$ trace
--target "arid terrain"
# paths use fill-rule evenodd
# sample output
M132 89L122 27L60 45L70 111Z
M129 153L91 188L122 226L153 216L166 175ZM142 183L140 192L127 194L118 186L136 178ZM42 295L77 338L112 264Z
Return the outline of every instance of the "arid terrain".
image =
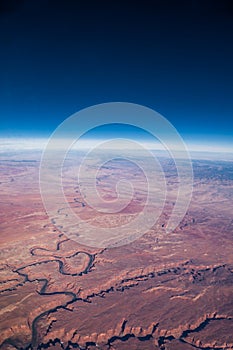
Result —
M167 178L170 197L161 216L153 228L140 238L128 244L114 248L93 248L82 245L70 239L48 218L40 196L39 183L40 152L25 152L12 154L2 153L1 158L0 238L1 244L0 282L1 292L0 323L0 343L2 349L82 349L151 350L233 349L233 161L193 160L194 180L193 196L187 214L174 232L166 234L163 228L173 204L173 192L177 185L174 164L165 159L161 160ZM145 180L140 171L136 171L129 162L110 163L101 173L97 183L104 196L111 197L111 170L117 179L120 173L130 180L133 175L138 191L132 203L121 213L120 220L129 220L141 210L144 193L139 182ZM69 204L80 216L94 222L98 234L98 226L110 221L116 226L116 214L97 215L83 200L76 185L71 181L73 172L68 161L66 172L68 181L64 183Z

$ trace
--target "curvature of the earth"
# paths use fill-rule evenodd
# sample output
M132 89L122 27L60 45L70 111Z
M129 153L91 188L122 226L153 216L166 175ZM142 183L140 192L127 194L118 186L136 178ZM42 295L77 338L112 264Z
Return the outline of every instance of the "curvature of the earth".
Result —
M201 349L233 349L233 222L232 211L233 189L233 163L229 161L217 161L197 160L193 162L194 170L194 189L192 202L186 216L174 233L164 235L163 224L171 208L169 202L165 207L165 211L153 229L139 239L127 245L112 249L96 249L82 246L68 238L52 224L46 214L41 201L38 182L39 154L28 151L24 154L16 154L11 157L5 153L1 157L1 222L0 226L1 252L0 281L1 293L0 324L0 342L2 349L74 349L149 349L178 350ZM67 181L67 195L74 210L98 223L103 222L103 218L93 215L91 210L83 204L80 194L72 182ZM168 178L171 197L176 186L174 171L165 158L162 162ZM136 199L134 205L122 214L123 218L140 211L140 200ZM103 189L107 188L104 194L109 194L109 188L104 176L109 175L109 167L100 180ZM124 173L130 178L133 169L124 164ZM67 173L69 178L69 167Z

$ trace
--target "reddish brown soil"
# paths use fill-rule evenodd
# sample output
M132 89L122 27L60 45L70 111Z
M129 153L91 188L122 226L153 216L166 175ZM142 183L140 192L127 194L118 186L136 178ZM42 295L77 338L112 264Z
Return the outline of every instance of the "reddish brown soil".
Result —
M3 349L91 349L150 350L233 349L233 224L232 211L233 189L233 163L227 162L194 161L194 189L192 202L184 219L176 231L170 234L164 234L162 227L169 210L169 203L156 226L138 240L127 245L112 249L102 249L88 248L70 240L51 223L44 210L40 196L38 182L39 160L34 161L1 161L1 215L0 219L1 245L0 286L1 290L0 333L0 343ZM67 187L67 194L74 207L79 203L83 215L98 221L101 217L93 214L90 208L81 205L81 199L75 188ZM138 212L141 206L136 201L128 209L128 214ZM171 175L170 182L171 194L175 183ZM109 189L105 193L109 196Z

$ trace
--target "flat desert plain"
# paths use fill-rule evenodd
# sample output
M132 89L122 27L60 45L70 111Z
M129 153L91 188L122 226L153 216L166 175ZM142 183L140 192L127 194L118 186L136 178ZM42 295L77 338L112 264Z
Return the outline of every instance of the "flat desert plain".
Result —
M0 276L1 297L0 320L0 343L2 349L89 349L150 350L233 349L233 161L193 160L194 182L192 199L186 215L173 232L166 234L164 227L173 207L177 188L177 175L172 162L165 158L160 160L166 176L168 195L162 214L152 228L139 238L120 246L108 248L91 247L71 238L63 232L62 223L48 217L42 203L39 186L40 152L1 153L0 204L1 208L0 229L1 253ZM146 194L144 186L145 175L131 163L120 159L109 161L99 174L96 184L102 196L108 199L115 198L114 183L121 176L130 181L134 181L135 193L131 203L119 213L99 213L88 205L82 197L78 185L74 179L74 169L70 160L65 166L64 190L69 204L75 213L95 226L97 236L99 227L113 227L132 220L142 210Z

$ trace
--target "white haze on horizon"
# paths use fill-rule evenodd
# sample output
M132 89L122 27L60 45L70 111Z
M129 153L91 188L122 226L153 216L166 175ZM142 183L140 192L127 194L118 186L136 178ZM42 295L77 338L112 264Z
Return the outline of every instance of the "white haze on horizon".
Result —
M185 144L187 149L190 153L191 158L196 159L233 160L233 146L231 145L227 146L226 144L214 142L199 143L196 141L186 141ZM6 138L2 137L0 140L0 155L3 155L7 153L24 152L33 151L42 152L45 148L50 138L36 138L28 137L30 138L16 137ZM139 144L138 149L142 146L147 149L153 151L159 151L160 154L164 153L168 154L167 150L161 143L157 141L153 142L149 142L146 140L137 140L124 138L133 142L132 152L133 151L137 150L137 143ZM91 149L107 141L111 140L111 137L109 140L95 139L81 139L76 142L71 148L73 150L86 150ZM57 144L55 150L60 151L58 150L63 148L63 141L65 140L61 139L56 142ZM119 139L116 139L116 147L110 148L120 150ZM110 149L106 143L106 150ZM177 149L174 144L174 150L178 150ZM124 143L122 143L122 147L124 147Z

